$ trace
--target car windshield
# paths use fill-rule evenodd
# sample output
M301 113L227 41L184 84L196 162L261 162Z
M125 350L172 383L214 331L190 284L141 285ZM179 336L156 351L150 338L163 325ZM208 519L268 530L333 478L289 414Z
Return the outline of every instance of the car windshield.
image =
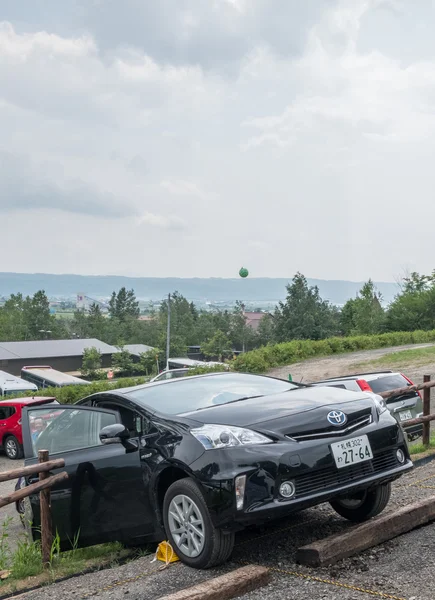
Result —
M160 412L168 414L180 414L228 403L247 398L269 395L296 389L296 385L288 381L253 375L229 374L223 375L181 379L167 384L145 386L138 389L126 392L130 398Z

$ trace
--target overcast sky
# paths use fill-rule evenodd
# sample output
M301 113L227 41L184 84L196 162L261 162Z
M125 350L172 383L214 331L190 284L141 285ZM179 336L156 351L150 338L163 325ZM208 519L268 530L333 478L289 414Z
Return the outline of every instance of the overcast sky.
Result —
M435 266L435 8L432 0L123 0L0 0L0 271L166 276L233 277L244 264L254 276L292 276L298 269L310 278L394 280L408 269L430 273Z

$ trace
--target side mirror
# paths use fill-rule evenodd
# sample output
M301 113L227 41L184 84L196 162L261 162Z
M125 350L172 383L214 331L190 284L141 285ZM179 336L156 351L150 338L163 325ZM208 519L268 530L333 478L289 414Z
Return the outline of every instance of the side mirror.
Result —
M107 426L102 429L99 434L100 441L104 444L113 443L124 443L130 438L130 434L127 428L123 425L119 423Z

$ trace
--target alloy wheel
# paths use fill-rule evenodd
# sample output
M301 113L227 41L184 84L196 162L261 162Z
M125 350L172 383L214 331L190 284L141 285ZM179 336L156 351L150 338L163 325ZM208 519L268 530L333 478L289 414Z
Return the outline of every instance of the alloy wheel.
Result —
M6 443L5 451L6 451L7 456L11 458L15 458L17 454L18 450L15 441L12 439L8 439Z
M177 495L172 500L169 506L168 517L169 529L179 551L189 558L194 558L200 555L204 547L205 539L205 527L203 518L197 505L192 499L185 495Z

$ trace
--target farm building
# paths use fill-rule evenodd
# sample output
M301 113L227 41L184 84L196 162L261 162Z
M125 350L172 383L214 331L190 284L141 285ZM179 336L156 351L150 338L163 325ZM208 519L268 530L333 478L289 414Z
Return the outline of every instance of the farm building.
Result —
M97 339L70 339L64 340L23 341L19 342L0 342L0 368L14 375L19 375L23 366L38 366L46 365L63 372L74 372L81 370L83 351L87 348L95 347L101 352L102 360L102 367L106 368L111 366L112 355L119 352L119 348L107 344ZM124 346L133 356L137 357L143 352L149 351L152 347L141 344Z

